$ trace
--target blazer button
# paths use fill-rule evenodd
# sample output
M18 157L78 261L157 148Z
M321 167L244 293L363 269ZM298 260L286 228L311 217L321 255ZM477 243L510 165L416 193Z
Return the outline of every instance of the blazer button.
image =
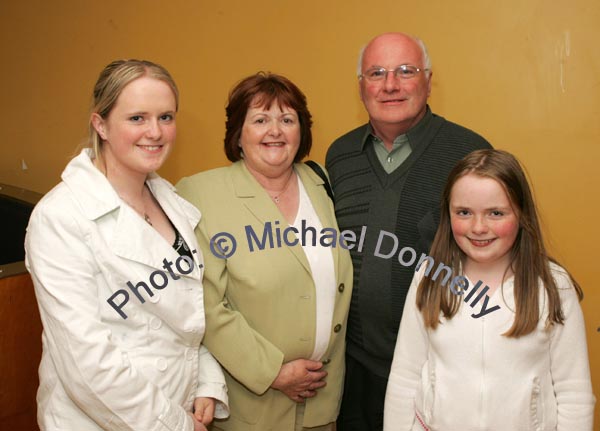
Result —
M344 283L341 283L338 288L338 290L340 293L344 291L345 287Z
M322 361L322 363L324 366L329 364L331 361L330 357L329 359L328 357L327 359Z
M342 327L342 325L340 324L336 324L334 328L334 332L337 333L341 331Z
M159 302L160 298L160 293L154 293L154 295L152 296L148 296L148 301L152 303L156 303Z
M167 362L165 358L159 357L161 358L157 358L155 362L156 368L160 371L165 371L167 368Z

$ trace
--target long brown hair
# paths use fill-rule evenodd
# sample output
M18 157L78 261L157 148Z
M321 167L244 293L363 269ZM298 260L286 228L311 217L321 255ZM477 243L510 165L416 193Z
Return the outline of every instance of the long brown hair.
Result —
M481 177L494 179L503 187L519 220L519 231L511 251L512 257L511 268L514 274L515 316L512 327L503 335L518 338L534 331L539 321L540 312L539 293L539 280L543 284L548 301L548 314L547 325L564 323L564 316L561 306L558 289L550 269L550 262L555 262L547 253L543 239L535 203L525 173L516 158L506 151L489 149L473 151L460 161L450 173L442 196L440 222L429 255L437 262L443 262L453 268L460 268L465 255L457 244L452 234L450 214L450 201L452 189L458 179L468 174L474 174ZM418 287L416 304L423 316L425 326L433 329L437 328L441 314L448 319L452 318L458 311L462 297L453 293L442 285L442 280L424 277ZM580 300L584 297L581 288L571 277L574 286Z

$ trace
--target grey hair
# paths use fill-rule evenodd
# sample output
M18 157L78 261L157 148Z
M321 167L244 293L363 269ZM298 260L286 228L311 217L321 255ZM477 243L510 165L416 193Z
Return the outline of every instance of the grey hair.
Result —
M431 60L426 45L423 40L417 37L408 35L411 39L417 43L421 49L422 53L424 69L426 69L425 73L428 78L431 73ZM359 54L357 66L357 76L360 78L362 74L362 64L365 50L368 44L366 44L360 49Z

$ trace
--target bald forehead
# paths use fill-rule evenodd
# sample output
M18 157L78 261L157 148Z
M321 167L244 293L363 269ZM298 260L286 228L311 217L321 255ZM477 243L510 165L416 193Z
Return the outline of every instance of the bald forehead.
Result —
M423 53L421 48L417 41L412 37L403 33L386 33L376 37L369 42L365 48L362 60L362 66L363 70L373 66L382 66L390 68L395 67L401 64L411 64L420 67L424 67L423 60Z

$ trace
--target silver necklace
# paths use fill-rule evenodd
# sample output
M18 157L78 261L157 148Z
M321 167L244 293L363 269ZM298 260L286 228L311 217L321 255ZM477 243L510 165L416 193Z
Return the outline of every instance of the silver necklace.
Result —
M281 199L280 199L286 191L291 183L292 182L291 180L293 176L294 178L294 171L292 171L292 172L286 183L285 187L275 196L271 196L272 200L277 204L279 204Z
M145 210L145 208L143 211L139 211L136 207L137 206L132 205L129 201L119 194L119 197L128 205L141 216L142 216L145 221L151 226L153 226L153 225L149 216Z

